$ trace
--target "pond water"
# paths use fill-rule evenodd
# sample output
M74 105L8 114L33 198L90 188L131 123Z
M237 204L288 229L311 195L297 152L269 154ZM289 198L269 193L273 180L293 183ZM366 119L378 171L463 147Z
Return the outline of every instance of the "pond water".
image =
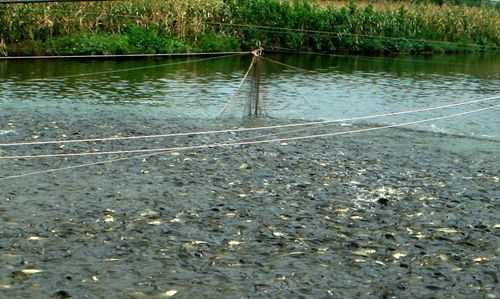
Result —
M500 108L465 116L421 123L398 129L380 130L334 138L244 146L156 153L152 156L96 156L38 159L0 159L0 297L17 298L321 298L497 298L500 248L500 149ZM156 134L339 119L426 108L491 97L500 94L500 56L469 56L393 58L269 54L265 57L314 72L305 72L265 60L260 62L260 115L249 117L256 90L256 77L252 74L233 97L253 58L246 56L228 57L200 62L185 59L0 61L0 143ZM256 132L233 133L139 140L0 147L0 156L146 149L255 139ZM323 127L314 127L300 133L273 131L279 136L322 134L423 120L500 104L498 97L487 102L393 117L381 117Z
M182 63L183 59L100 61L77 60L41 61L0 61L0 103L4 112L8 109L26 111L31 109L44 110L48 113L56 106L57 111L71 113L78 107L75 117L85 118L85 113L95 109L124 111L160 116L167 119L216 121L222 119L237 121L243 116L249 100L253 98L251 93L254 82L251 78L244 83L239 95L232 97L250 63L251 57L237 56L201 62ZM417 109L468 101L499 95L500 91L500 56L471 56L399 58L311 55L269 55L272 59L315 72L307 72L282 66L267 60L261 62L260 108L264 119L278 119L285 122L301 120L330 120ZM498 108L463 117L419 124L412 128L455 134L493 138L500 138L500 121ZM476 109L500 103L498 98L490 101L429 112L377 118L363 121L380 124L390 124L424 119ZM229 104L224 114L219 113L229 100ZM161 64L181 63L168 67Z

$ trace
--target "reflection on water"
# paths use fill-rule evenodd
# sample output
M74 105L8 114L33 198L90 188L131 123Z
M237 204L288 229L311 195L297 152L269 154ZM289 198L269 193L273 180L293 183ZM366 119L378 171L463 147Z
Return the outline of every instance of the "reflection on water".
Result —
M270 55L273 59L318 72L306 73L291 69L266 61L262 61L262 109L267 118L312 120L343 118L422 108L475 99L500 94L500 56L459 56L424 58L391 58L303 55ZM148 69L75 77L71 75L156 65L180 61L180 59L153 59L106 61L71 60L57 61L0 61L0 104L4 113L18 109L25 111L78 106L80 110L106 105L106 109L122 109L128 107L138 113L152 113L174 118L215 120L235 91L250 62L250 56L239 56L202 62L181 64ZM420 129L480 136L500 137L500 113L497 109L464 118L421 124L414 127ZM368 121L376 123L393 123L410 121L479 108L489 104L500 104L500 99L486 103L393 118L374 119ZM230 108L223 117L239 116L251 98L252 80L243 86L239 95L232 98Z

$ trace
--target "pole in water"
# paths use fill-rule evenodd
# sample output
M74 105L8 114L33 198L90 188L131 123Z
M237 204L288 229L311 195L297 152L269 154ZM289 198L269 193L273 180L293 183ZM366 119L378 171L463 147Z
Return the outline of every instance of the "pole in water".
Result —
M255 86L256 90L255 105L255 109L254 113L255 117L258 117L259 116L260 98L260 76L261 78L260 69L261 61L260 57L256 57L255 68Z
M259 48L252 51L252 55L253 54L255 59L254 76L255 100L253 110L250 102L249 116L252 117L252 109L253 111L253 115L254 117L258 117L260 113L260 93L261 71L261 57L263 53L263 47L262 49L261 44L259 41Z

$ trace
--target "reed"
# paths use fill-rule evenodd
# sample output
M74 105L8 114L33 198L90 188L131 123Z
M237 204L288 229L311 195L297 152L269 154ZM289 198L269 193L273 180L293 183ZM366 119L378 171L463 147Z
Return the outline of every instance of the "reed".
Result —
M156 52L181 52L197 50L235 50L241 48L249 49L255 47L258 40L264 41L265 46L330 52L335 51L374 52L378 53L464 51L481 51L500 47L500 10L488 6L438 5L426 1L421 3L400 1L368 1L359 3L340 1L313 1L253 0L130 0L121 2L101 2L4 5L0 11L0 55L13 54L83 54ZM213 25L213 23L240 23L335 32L335 34L311 34Z
M191 34L196 34L203 30L204 22L208 19L215 17L224 7L223 0L130 0L121 2L93 2L71 3L31 4L4 5L0 11L0 31L4 39L9 42L27 39L45 40L54 37L83 32L88 33L104 32L111 33L121 33L128 24L135 24L142 27L154 27L168 33L174 33L179 36L185 37Z
M0 39L0 56L6 56L8 53L7 49L7 45L5 43L3 39Z
M265 25L275 27L283 27L336 32L336 35L315 35L299 33L285 35L281 33L269 33L264 36L266 45L284 46L290 48L305 48L324 51L333 51L341 49L362 52L421 52L444 51L475 51L500 47L500 10L488 7L471 7L465 6L403 3L379 2L376 6L369 4L358 5L351 1L339 6L338 3L316 6L307 1L289 2L284 3L272 0L239 1L235 0L230 2L234 22ZM259 38L260 32L253 30L239 30L243 35L243 39L250 43Z

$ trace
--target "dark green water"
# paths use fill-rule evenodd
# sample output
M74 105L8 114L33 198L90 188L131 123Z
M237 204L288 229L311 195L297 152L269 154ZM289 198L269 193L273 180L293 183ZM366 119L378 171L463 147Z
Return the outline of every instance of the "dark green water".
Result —
M213 120L217 118L240 118L245 110L246 102L251 99L250 90L252 82L245 83L239 95L233 98L224 116L219 113L235 91L250 62L251 57L239 56L208 61L164 66L160 65L183 61L183 59L102 61L94 60L0 61L0 104L3 109L20 109L26 112L32 109L69 109L68 113L77 106L79 113L75 113L75 118L84 117L86 109L130 109L137 113L157 114L178 119L196 119ZM274 59L317 72L306 73L264 61L262 65L261 106L264 115L273 118L299 120L334 119L416 109L494 96L500 93L500 56L468 56L401 58L356 57L307 55L268 55ZM423 124L415 127L419 129L480 136L500 137L498 110L492 110L459 119L455 119ZM479 108L489 104L499 104L500 100L493 100L485 103L394 118L378 118L370 121L378 123L391 123L422 119ZM128 71L119 70L143 67L148 68Z

